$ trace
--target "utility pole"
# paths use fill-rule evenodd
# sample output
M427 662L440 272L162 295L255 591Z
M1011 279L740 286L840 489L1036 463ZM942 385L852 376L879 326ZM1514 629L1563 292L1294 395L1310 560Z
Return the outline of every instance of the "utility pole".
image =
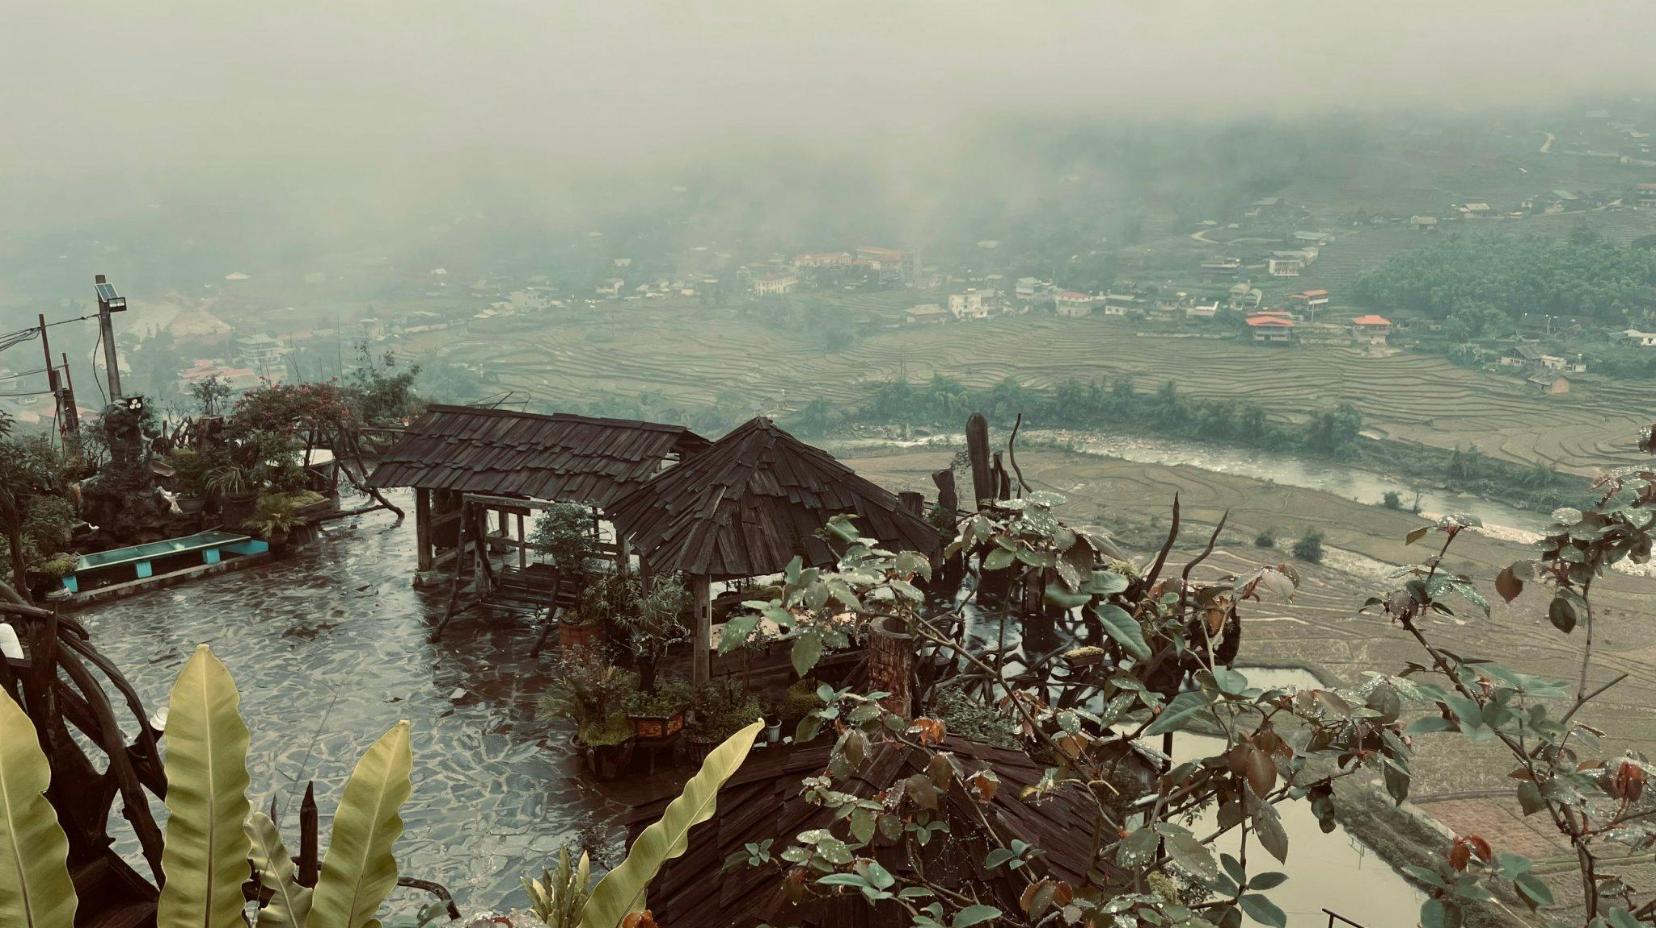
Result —
M66 353L61 354L63 366L63 379L61 392L60 415L66 447L71 447L78 450L79 444L79 431L78 408L75 397L70 368Z
M50 352L46 322L43 314L37 314L39 336L44 356L48 381L48 388L54 400L55 416L60 432L64 431L66 421L63 408L63 397L60 389L57 371Z
M112 285L108 283L105 275L97 274L94 279L99 309L99 324L106 368L106 379L110 393L109 401L113 403L122 397L117 355L111 313L125 311L127 307L125 298L118 295Z

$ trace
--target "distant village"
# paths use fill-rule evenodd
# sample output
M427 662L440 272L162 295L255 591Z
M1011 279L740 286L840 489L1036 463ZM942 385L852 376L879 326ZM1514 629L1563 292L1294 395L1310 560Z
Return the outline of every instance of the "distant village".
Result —
M1151 250L1105 244L1123 256L1109 286L1080 290L1058 269L1042 275L1009 273L1030 263L1000 257L1003 242L979 240L973 268L951 261L926 263L916 249L864 243L751 260L705 245L663 260L617 256L599 231L586 234L587 265L579 273L514 275L505 273L456 281L444 266L406 271L394 298L331 319L297 311L252 311L235 296L251 276L236 270L209 284L207 298L173 296L163 308L146 302L143 322L121 330L119 368L147 385L157 403L185 402L197 385L212 380L238 393L264 383L344 377L365 355L395 355L406 340L435 333L481 331L510 319L562 312L600 312L611 318L629 304L748 305L760 315L770 303L881 297L878 311L866 311L854 321L863 330L966 324L1034 314L1073 320L1104 320L1134 334L1242 340L1263 346L1342 345L1377 354L1406 350L1442 336L1439 322L1345 302L1337 286L1302 286L1321 278L1354 279L1354 270L1322 275L1320 261L1343 239L1372 234L1435 236L1477 225L1498 228L1538 217L1656 209L1656 171L1651 180L1614 190L1539 189L1506 201L1493 198L1448 202L1432 212L1333 218L1328 211L1272 195L1255 199L1228 220L1209 219ZM1540 394L1568 394L1572 376L1588 372L1594 358L1559 348L1585 334L1656 352L1656 324L1599 333L1586 320L1524 312L1513 336L1481 354L1479 364L1520 376ZM1561 137L1548 133L1539 150L1550 155L1656 168L1645 132L1593 110ZM19 421L43 421L53 415L51 398L35 390L12 390L0 402ZM24 382L30 372L21 352L11 352L0 372L6 383ZM305 275L306 284L324 283L318 273Z

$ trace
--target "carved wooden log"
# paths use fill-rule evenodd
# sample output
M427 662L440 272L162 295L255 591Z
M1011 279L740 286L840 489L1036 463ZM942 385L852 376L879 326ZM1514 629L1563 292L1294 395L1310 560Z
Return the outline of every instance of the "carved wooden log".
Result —
M996 485L991 467L989 436L987 419L980 413L974 413L966 422L966 437L968 458L972 472L974 495L974 508L978 508L981 502L996 498Z
M915 640L899 626L895 628L889 626L897 620L887 618L876 623L870 628L867 669L868 683L871 690L890 694L880 702L884 708L905 718L913 717L913 683L915 672Z

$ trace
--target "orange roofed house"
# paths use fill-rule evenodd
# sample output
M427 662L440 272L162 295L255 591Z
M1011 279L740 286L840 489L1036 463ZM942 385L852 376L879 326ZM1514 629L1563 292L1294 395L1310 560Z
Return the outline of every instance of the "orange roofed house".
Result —
M1304 311L1313 321L1316 317L1316 313L1325 308L1329 305L1329 291L1325 289L1312 289L1290 295L1290 300L1302 307Z
M1252 314L1246 320L1252 341L1259 343L1287 345L1293 343L1295 322L1285 313L1277 311Z
M1353 333L1356 339L1360 342L1371 344L1385 344L1391 328L1391 321L1382 316L1370 314L1353 318L1352 323Z

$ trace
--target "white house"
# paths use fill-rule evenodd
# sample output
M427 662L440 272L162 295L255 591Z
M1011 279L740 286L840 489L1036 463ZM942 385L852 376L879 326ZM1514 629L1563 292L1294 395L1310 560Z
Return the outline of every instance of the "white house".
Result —
M948 310L956 319L987 319L999 306L999 292L995 290L985 290L969 289L962 293L950 294L948 298Z
M1096 302L1095 298L1088 294L1076 291L1065 290L1058 293L1055 298L1056 308L1058 316L1074 318L1087 316L1091 313Z
M1656 332L1647 332L1635 329L1628 329L1619 333L1624 339L1643 348L1649 348L1656 347Z

